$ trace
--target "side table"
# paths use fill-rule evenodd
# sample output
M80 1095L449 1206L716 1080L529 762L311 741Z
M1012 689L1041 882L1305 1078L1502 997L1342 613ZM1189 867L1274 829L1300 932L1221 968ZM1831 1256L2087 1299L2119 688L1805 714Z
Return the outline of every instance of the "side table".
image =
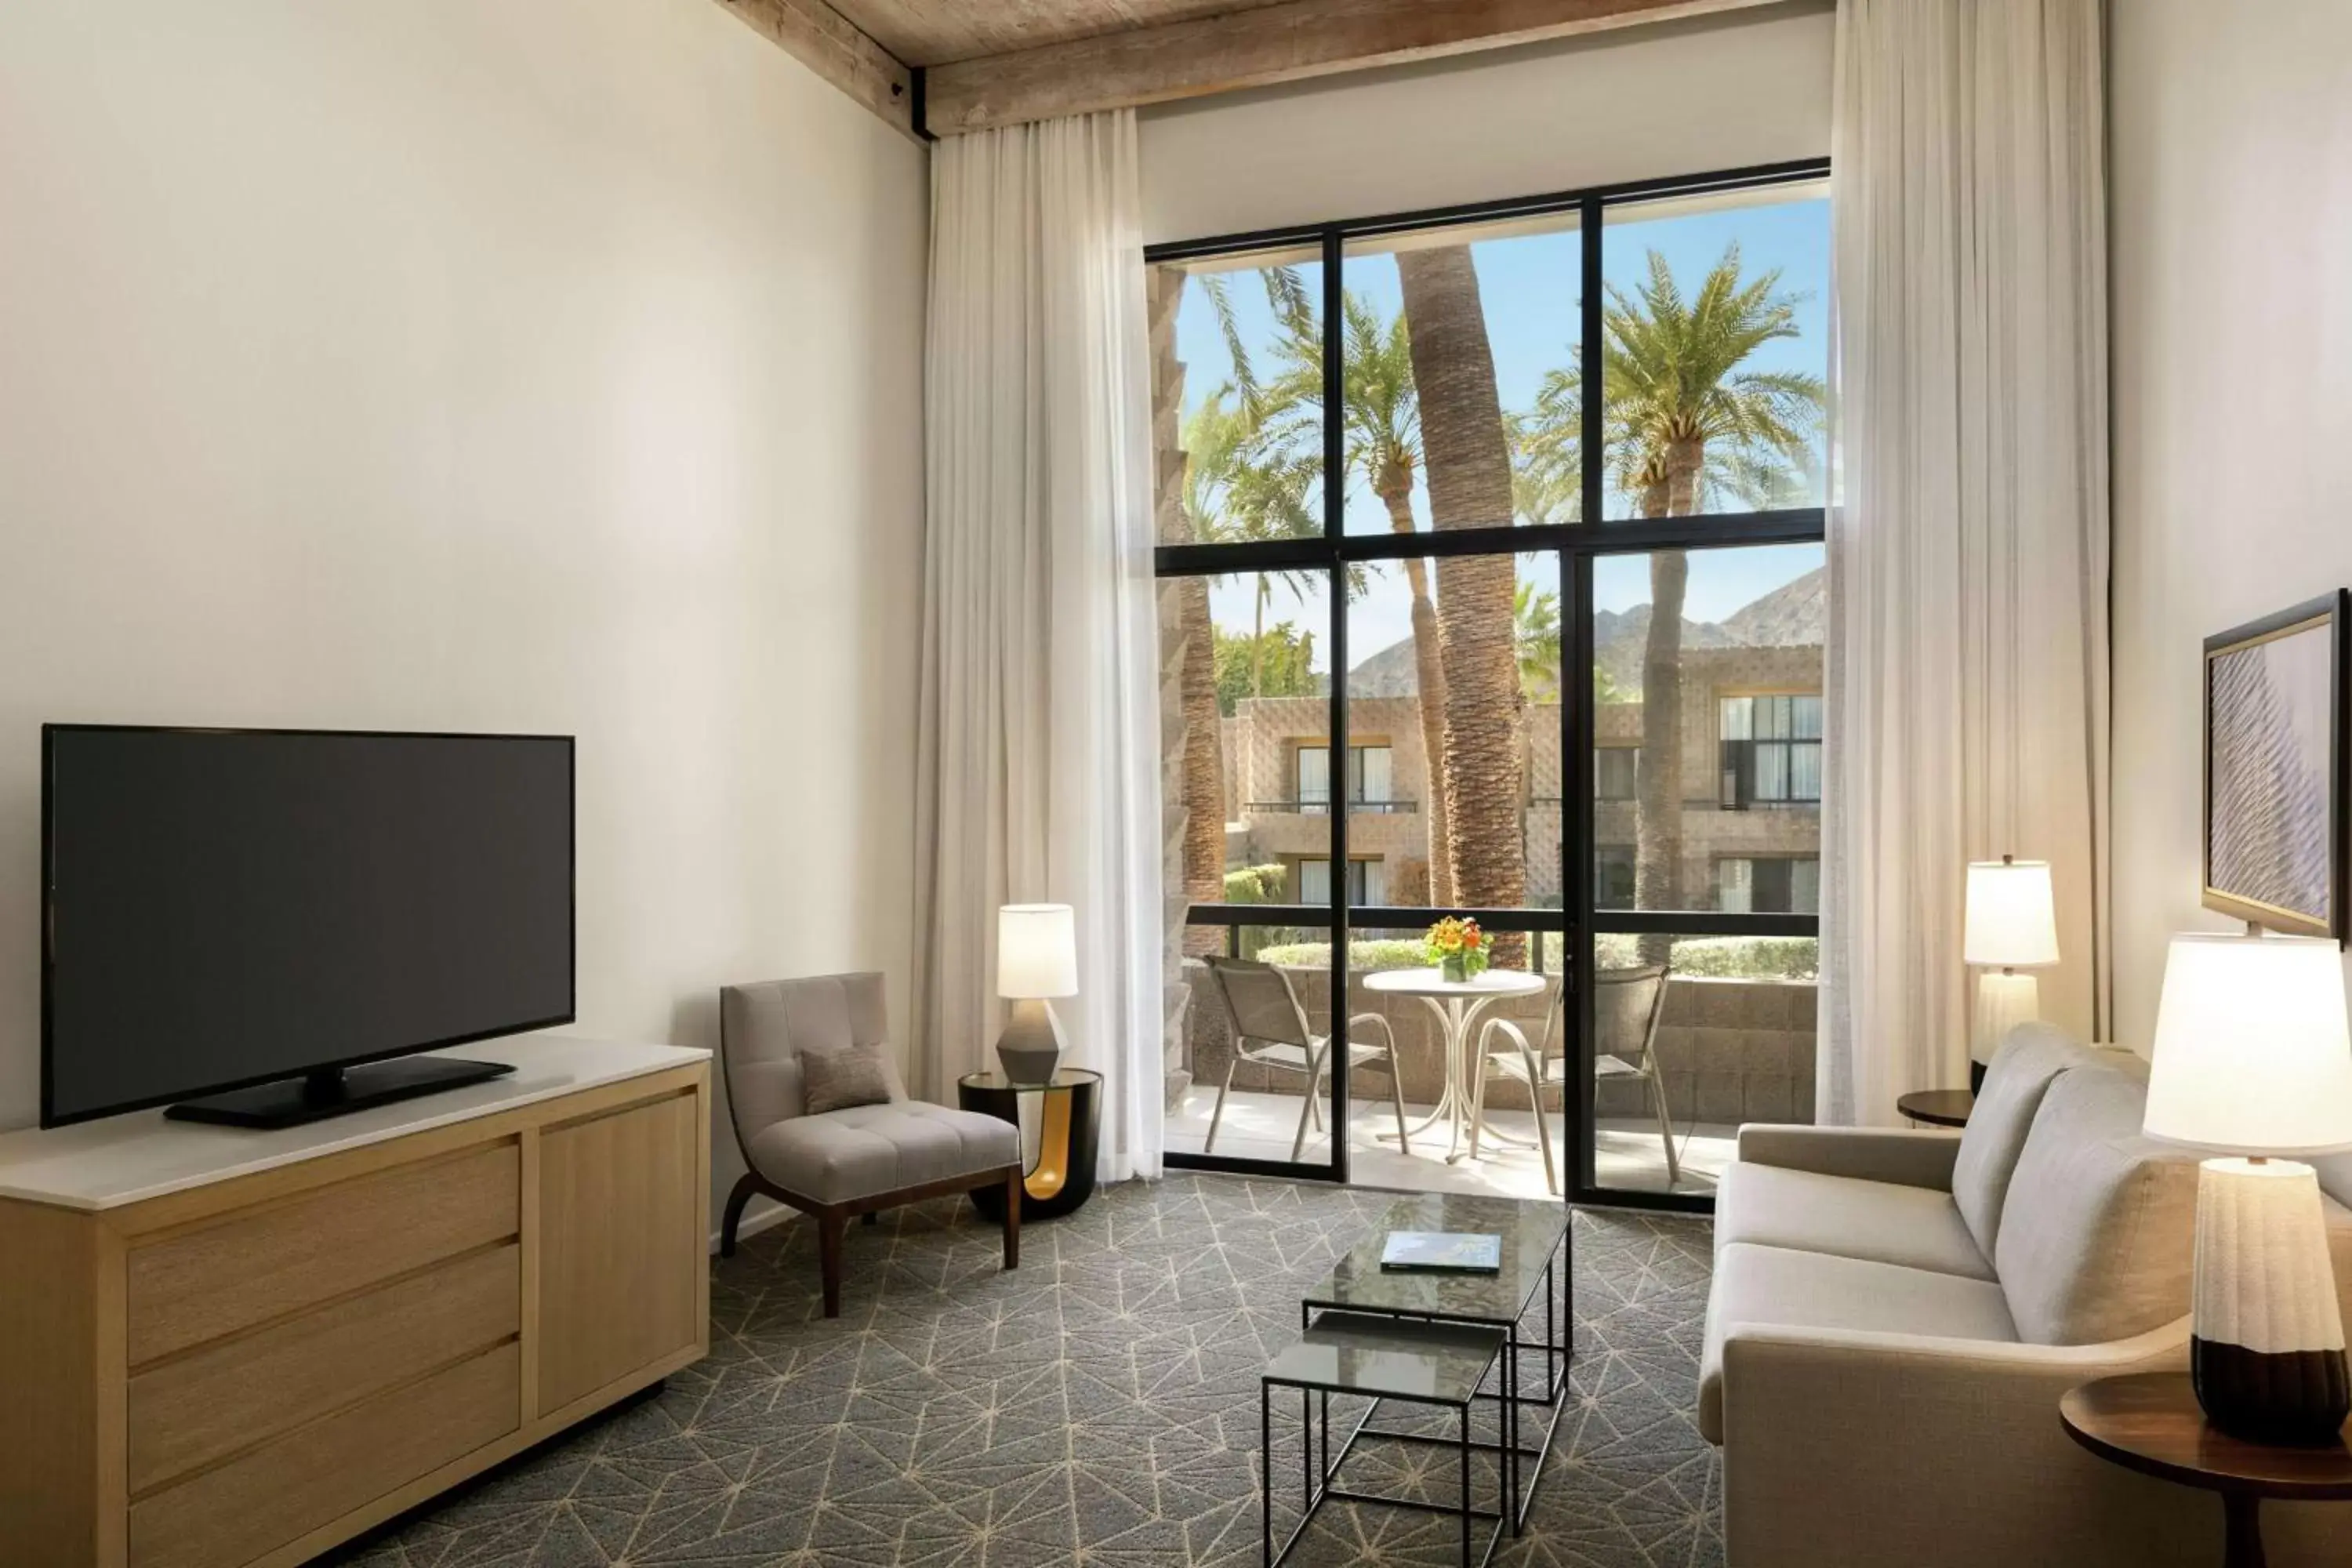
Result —
M1024 1100L1033 1101L1036 1142L1024 1168L1023 1213L1024 1219L1048 1219L1070 1213L1084 1204L1095 1189L1099 1138L1101 1075L1087 1069L1059 1068L1047 1083L1015 1083L1000 1072L974 1073L958 1079L958 1100L961 1109L988 1114L1023 1128L1024 1147L1028 1142L1028 1126L1024 1123ZM1002 1220L1005 1194L993 1187L972 1190L973 1205L987 1218Z
M2208 1424L2186 1373L2138 1373L2096 1380L2070 1390L2060 1401L2060 1416L2070 1437L2099 1458L2149 1476L2221 1494L2225 1515L2225 1568L2262 1568L2265 1561L2259 1518L2261 1500L2352 1500L2352 1454L2341 1437L2327 1446L2271 1446L2236 1437Z
M1899 1097L1896 1105L1897 1112L1917 1123L1944 1128L1965 1128L1973 1108L1974 1095L1970 1091L1959 1089L1913 1091Z

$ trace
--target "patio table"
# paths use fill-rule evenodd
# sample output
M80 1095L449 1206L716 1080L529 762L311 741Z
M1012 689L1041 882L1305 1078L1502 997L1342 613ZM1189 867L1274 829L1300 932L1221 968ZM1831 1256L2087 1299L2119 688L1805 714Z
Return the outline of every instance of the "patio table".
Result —
M1437 968L1375 972L1362 977L1365 989L1378 994L1416 997L1429 1008L1436 1020L1444 1047L1446 1078L1438 1107L1421 1126L1407 1131L1416 1135L1443 1120L1450 1122L1449 1163L1463 1157L1465 1134L1473 1117L1478 1115L1481 1133L1507 1144L1525 1144L1528 1141L1500 1132L1478 1112L1474 1098L1478 1070L1473 1030L1486 1008L1497 1000L1537 994L1547 986L1546 976L1527 972L1491 969L1463 982L1447 981Z

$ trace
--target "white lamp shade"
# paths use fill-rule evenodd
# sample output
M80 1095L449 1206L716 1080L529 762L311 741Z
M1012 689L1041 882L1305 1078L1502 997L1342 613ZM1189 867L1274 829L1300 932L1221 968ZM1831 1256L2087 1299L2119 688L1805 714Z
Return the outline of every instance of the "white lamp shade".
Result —
M2160 1000L2143 1130L2151 1137L2232 1153L2294 1156L2352 1149L2352 1027L2348 1027L2343 961L2336 942L2324 939L2179 934L2170 942Z
M1078 992L1073 909L1067 904L1005 905L999 910L997 994L1007 999L1034 999L1072 996Z
M2016 968L2047 966L2060 962L2050 865L2045 861L2003 860L1969 863L1967 877L1964 961L1970 965Z

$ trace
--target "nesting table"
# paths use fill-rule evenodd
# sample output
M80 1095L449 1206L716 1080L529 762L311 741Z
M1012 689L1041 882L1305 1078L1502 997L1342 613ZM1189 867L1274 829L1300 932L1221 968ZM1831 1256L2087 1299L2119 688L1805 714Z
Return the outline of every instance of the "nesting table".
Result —
M1497 1406L1497 1432L1492 1440L1473 1436L1465 1416L1454 1437L1373 1426L1383 1399L1448 1405L1453 1385L1432 1385L1425 1396L1391 1393L1371 1385L1346 1388L1299 1382L1294 1361L1283 1384L1370 1395L1371 1402L1334 1453L1325 1412L1320 1463L1308 1459L1307 1514L1289 1539L1294 1542L1326 1497L1376 1502L1396 1501L1334 1489L1338 1475L1358 1441L1365 1438L1488 1451L1497 1456L1504 1525L1520 1531L1566 1405L1566 1387L1572 1352L1572 1303L1570 1293L1570 1210L1563 1202L1428 1193L1399 1201L1301 1301L1302 1344L1326 1326L1362 1334L1364 1320L1388 1320L1402 1343L1424 1342L1447 1368L1459 1368L1452 1352L1458 1329L1498 1336L1490 1370L1482 1369L1467 1397ZM1494 1274L1388 1271L1381 1264L1388 1236L1392 1230L1493 1234L1502 1237L1500 1270ZM1521 1412L1540 1406L1540 1436L1531 1445L1523 1441ZM1541 1304L1542 1339L1525 1339L1521 1326ZM1533 1393L1524 1387L1529 1361L1541 1370ZM1496 1380L1492 1394L1483 1388L1489 1374ZM1268 1528L1268 1563L1276 1562ZM1433 1368L1413 1374L1434 1380ZM1466 1519L1464 1562L1469 1562Z

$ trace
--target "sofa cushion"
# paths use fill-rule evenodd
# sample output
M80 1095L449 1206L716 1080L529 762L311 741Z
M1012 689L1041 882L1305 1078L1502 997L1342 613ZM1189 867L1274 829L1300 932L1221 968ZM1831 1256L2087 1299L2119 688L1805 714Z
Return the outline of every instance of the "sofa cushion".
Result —
M2140 1132L2146 1093L2145 1066L2121 1062L2073 1068L2048 1089L2011 1178L1992 1259L2021 1338L2030 1342L2065 1345L2111 1342L2145 1332L2186 1315L2190 1306L2198 1155L2147 1138Z
M2031 1022L2011 1030L1998 1047L1970 1111L1953 1171L1952 1189L1959 1212L1980 1253L1990 1258L1995 1250L2000 1214L2013 1171L2048 1087L2063 1070L2093 1059L2094 1054L2055 1026Z
M1744 1325L1831 1329L2014 1343L2017 1335L1999 1284L1883 1262L1741 1243L1724 1247L1717 1255L1706 1326L1699 1388L1699 1427L1704 1437L1719 1445L1723 1432L1723 1347L1726 1336Z
M1926 1188L1736 1161L1721 1176L1717 1194L1716 1247L1748 1243L1890 1263L1984 1280L1993 1279L1993 1270L1972 1239L1951 1194Z
M819 1203L836 1203L964 1175L976 1175L1018 1163L1021 1152L1019 1129L992 1116L906 1100L789 1119L762 1129L749 1140L746 1155L763 1177L786 1191Z

